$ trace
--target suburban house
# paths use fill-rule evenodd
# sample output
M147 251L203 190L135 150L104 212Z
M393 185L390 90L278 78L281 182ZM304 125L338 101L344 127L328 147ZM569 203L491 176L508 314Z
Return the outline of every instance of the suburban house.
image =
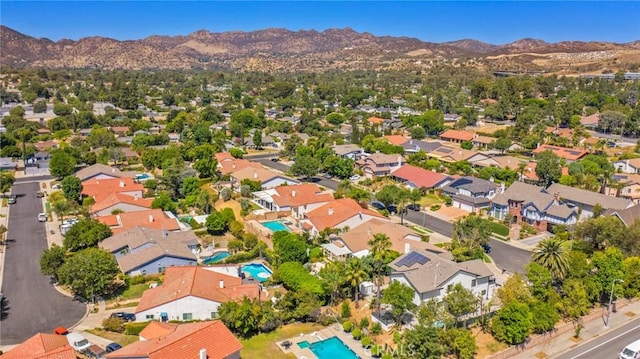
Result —
M134 177L134 175L129 175L125 173L114 167L107 166L102 164L96 163L96 164L83 168L75 173L75 176L79 178L83 182L92 179L110 179L126 177Z
M76 359L76 352L70 344L66 336L53 334L38 333L21 343L1 355L2 359Z
M407 187L411 189L424 189L441 188L451 181L449 177L443 174L407 164L404 165L390 174L392 178L403 183Z
M394 171L406 163L402 155L392 154L375 153L367 157L360 159L357 163L364 173L367 178L374 179L377 177L390 175Z
M299 219L303 218L304 214L317 208L322 205L335 200L332 194L322 190L315 184L303 183L303 184L287 186L279 186L267 190L255 192L253 194L255 202L267 210L277 212L287 211L295 218Z
M454 180L443 188L442 192L448 195L452 198L452 203L453 207L459 208L469 212L476 212L483 208L490 207L491 199L496 195L497 187L495 183L490 181L470 176L466 176Z
M490 148L493 142L496 141L496 138L487 136L479 135L475 135L472 141L473 146L479 148L486 149Z
M263 189L268 189L284 185L294 185L299 183L299 181L271 171L263 168L247 167L246 168L233 172L230 176L233 189L240 192L241 183L243 180L248 179L252 181L260 181Z
M441 140L449 142L459 143L467 141L471 142L475 138L476 134L474 132L468 131L457 130L449 129L440 134L439 137Z
M315 236L326 229L343 229L347 228L351 229L355 228L372 219L376 218L387 219L379 213L361 207L355 200L348 198L342 198L327 203L315 209L304 214L304 218L300 220L298 224L306 231Z
M367 119L367 122L371 125L375 126L379 126L383 124L385 121L386 120L381 118L375 117L371 117Z
M633 158L635 159L621 160L617 161L613 163L615 169L619 172L631 174L636 174L640 172L640 158Z
M240 359L240 352L242 345L238 340L220 320L180 324L151 322L143 331L147 337L143 340L131 344L104 356L109 359L113 358L128 359L132 358L141 359L182 358L231 359Z
M527 163L527 161L511 156L506 155L504 156L489 156L485 158L470 159L470 163L474 166L485 167L489 167L494 166L504 170L504 169L508 169L512 170L517 171L520 165Z
M426 154L429 157L434 158L439 160L443 162L451 163L461 161L470 161L473 159L479 160L487 157L489 157L478 152L472 150L468 150L457 147L445 146L441 146Z
M404 149L406 154L418 153L421 150L426 153L429 153L443 145L439 142L433 141L428 142L426 141L410 139L410 140L406 142L401 145Z
M610 196L590 191L567 186L555 183L547 188L546 192L562 199L566 203L572 205L580 211L580 219L588 218L593 216L593 211L595 206L598 205L605 210L622 210L633 206L634 204L631 200L617 197Z
M136 321L141 322L152 320L159 320L163 322L172 321L183 321L216 319L218 315L218 308L221 303L232 301L241 300L245 297L252 299L260 298L260 289L258 283L244 284L242 278L209 270L193 265L180 267L167 267L162 285L149 289L144 292L135 310Z
M628 199L632 201L636 204L640 204L640 174L617 173L613 175L613 180L623 185L617 192L612 195L616 195L622 198Z
M98 211L104 213L106 209L111 209L115 203L121 202L117 195L121 198L127 196L131 198L129 202L133 202L135 207L138 198L141 201L139 207L145 207L148 200L143 199L144 188L143 184L135 182L133 178L126 177L120 178L107 178L99 179L95 177L91 179L85 180L82 184L82 195L85 197L92 197L95 201L94 205L91 210L93 214ZM125 206L118 209L126 210Z
M409 141L409 139L401 135L387 135L383 137L390 143L394 145L401 146L405 143Z
M567 148L555 146L545 144L540 146L531 152L535 155L534 156L538 154L546 151L550 151L555 154L559 157L565 159L567 163L573 162L578 160L588 154L588 152L583 150L571 148Z
M536 230L543 231L547 231L551 225L571 225L576 223L578 219L578 209L561 202L559 197L545 192L544 188L521 182L514 182L505 192L497 195L493 198L490 214L491 216L500 220L504 220L509 215L513 216L514 222L519 223L525 222L533 226Z
M582 116L580 119L580 123L586 128L594 129L598 127L599 121L599 113L597 113L590 115L586 116Z
M131 229L137 226L171 232L180 231L181 227L177 218L170 212L166 212L158 208L132 212L126 212L115 214L95 217L96 220L109 226L114 235Z
M234 157L228 152L221 152L215 154L217 162L217 170L224 176L243 169L249 167L259 169L263 169L263 167L260 163L254 162L244 159L238 159Z
M122 272L131 276L163 273L168 268L176 266L189 266L198 264L196 255L199 245L198 239L192 231L173 232L137 226L107 238L99 243L99 247L111 252L115 257Z
M353 160L357 160L361 157L365 155L364 149L358 145L352 144L345 144L341 145L334 145L330 147L338 157L345 158L349 158Z
M607 210L604 214L613 216L617 218L627 227L629 227L635 223L640 217L640 206L636 205L622 210Z
M117 136L120 137L127 136L127 135L130 131L130 127L126 126L114 126L110 128L113 133Z
M107 216L115 212L132 212L145 211L151 209L151 205L153 201L153 198L143 198L121 193L111 193L105 197L101 197L100 201L93 204L90 208L89 212L95 216Z
M447 289L457 284L461 284L465 288L469 290L476 296L481 296L486 299L492 298L496 289L495 279L493 273L481 259L457 263L452 260L431 252L420 250L413 250L400 256L389 264L391 270L390 279L409 286L414 290L413 304L419 305L423 302L431 299L442 300L446 295Z
M407 227L396 223L392 223L386 220L375 218L363 225L331 237L329 243L322 244L323 251L329 260L347 260L352 257L362 258L370 254L370 250L369 241L373 238L375 234L381 233L387 235L391 243L391 249L399 253L405 253L412 249L417 249L429 251L444 256L450 255L448 252L438 247L423 241L421 236Z
M0 157L0 170L9 170L14 171L16 170L18 165L17 164L12 158L8 157Z

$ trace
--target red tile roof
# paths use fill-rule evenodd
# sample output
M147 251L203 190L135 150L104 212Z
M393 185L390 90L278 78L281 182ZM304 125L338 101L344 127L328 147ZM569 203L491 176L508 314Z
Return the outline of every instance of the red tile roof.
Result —
M600 114L596 113L591 115L581 117L580 122L583 126L594 126L598 125L599 121L599 119Z
M75 359L76 357L74 349L69 344L66 336L51 334L38 333L17 346L8 351L2 355L2 359Z
M391 144L396 145L401 145L409 141L408 140L406 137L399 135L386 135L388 136L384 136Z
M559 157L569 160L577 160L584 156L588 154L588 152L583 150L572 148L567 148L549 145L544 144L540 146L531 152L537 154L548 150L554 153Z
M111 353L107 354L105 358L142 358L157 359L198 358L201 350L206 350L207 359L225 359L240 351L242 345L238 340L220 320L176 325L174 330L167 334L144 341L137 342Z
M186 297L191 296L202 298L220 303L242 299L246 297L253 299L259 297L259 289L258 284L242 284L241 278L211 271L201 268L193 266L181 266L179 267L169 267L166 269L164 281L162 285L155 288L149 289L144 292L135 311L137 313ZM224 288L219 287L219 281L224 281Z
M369 117L367 121L372 124L376 124L378 125L384 123L385 120L381 118L375 117Z
M475 133L470 131L452 130L451 129L442 133L439 137L444 140L470 141L474 139L475 135Z
M122 177L123 178L101 179L91 179L82 183L83 187L82 194L86 196L91 196L95 198L96 203L100 202L105 199L110 195L114 193L133 192L144 191L144 186L140 183L135 183L132 178Z
M111 227L112 232L114 235L128 230L137 226L168 231L175 231L180 229L180 228L177 218L170 218L160 209L152 209L148 210L131 212L126 212L113 215L95 217L95 219Z
M412 183L418 188L425 188L430 189L441 183L447 179L447 176L436 172L427 170L422 168L410 165L405 165L391 173L392 176L399 178Z
M107 197L91 206L90 213L95 213L116 205L119 204L125 204L137 206L141 208L145 208L150 209L152 204L153 200L152 198L140 198L131 196L126 194L116 193L111 193Z
M385 218L385 217L376 212L367 209L363 209L356 201L350 198L344 198L335 200L307 213L306 216L317 230L321 231L327 228L332 228L361 213L380 218Z
M152 321L139 333L139 336L147 340L162 336L169 334L174 331L178 324L174 323L168 323L164 322Z
M330 193L322 191L317 185L313 184L304 183L298 185L282 186L274 187L276 194L272 198L279 207L295 207L309 204L334 201L334 197Z
M228 159L219 160L217 168L219 172L223 175L229 174L249 167L259 169L263 169L262 164L254 162L244 159L238 159L232 158Z

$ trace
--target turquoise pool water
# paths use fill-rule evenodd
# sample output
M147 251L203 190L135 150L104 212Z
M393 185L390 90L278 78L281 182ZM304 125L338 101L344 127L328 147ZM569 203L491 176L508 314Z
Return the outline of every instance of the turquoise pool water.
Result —
M297 344L299 348L303 349L305 348L309 348L310 346L309 342L307 341L302 341Z
M310 345L306 342L308 346L315 355L320 359L359 359L359 357L352 351L337 337L333 337L319 342L314 343ZM304 342L297 344L302 348L301 344L306 343Z
M281 231L290 231L290 229L286 226L285 226L283 222L278 220L273 221L261 222L261 224L269 229L274 232Z
M225 251L215 252L211 257L209 257L204 260L203 259L203 264L211 264L216 263L222 260L230 255L229 252Z
M259 263L251 263L241 267L241 271L247 273L252 277L258 281L263 282L270 278L272 274L271 270L264 265Z

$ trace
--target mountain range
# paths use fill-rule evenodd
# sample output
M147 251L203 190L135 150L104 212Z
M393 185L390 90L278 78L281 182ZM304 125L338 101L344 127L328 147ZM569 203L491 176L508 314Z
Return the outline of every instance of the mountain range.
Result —
M622 44L603 42L587 42L571 41L552 43L529 38L502 45L494 45L471 39L440 43L425 42L415 38L405 37L375 36L369 33L360 33L348 28L321 31L309 30L293 31L275 28L249 32L236 31L217 33L200 30L184 36L168 36L154 35L143 39L122 41L103 37L87 37L76 41L65 39L57 41L26 35L5 26L0 26L0 63L6 67L96 68L109 69L231 69L242 71L300 71L409 69L428 67L442 63L493 70L514 71L589 72L620 68L640 63L640 41Z

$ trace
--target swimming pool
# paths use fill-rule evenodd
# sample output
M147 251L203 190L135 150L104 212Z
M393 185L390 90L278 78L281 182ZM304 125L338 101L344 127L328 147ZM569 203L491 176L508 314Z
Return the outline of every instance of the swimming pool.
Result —
M263 264L259 263L251 263L241 267L241 271L248 274L255 279L261 282L263 282L270 278L272 274L271 270Z
M261 224L269 229L274 232L281 231L290 231L290 230L283 222L279 220L277 220L273 221L261 222Z
M328 339L311 344L307 341L305 341L298 343L299 348L308 348L320 359L359 359L359 357L352 351L337 337L333 337Z
M211 256L203 260L203 264L211 264L219 262L230 255L229 252L225 251L220 251L215 253Z

